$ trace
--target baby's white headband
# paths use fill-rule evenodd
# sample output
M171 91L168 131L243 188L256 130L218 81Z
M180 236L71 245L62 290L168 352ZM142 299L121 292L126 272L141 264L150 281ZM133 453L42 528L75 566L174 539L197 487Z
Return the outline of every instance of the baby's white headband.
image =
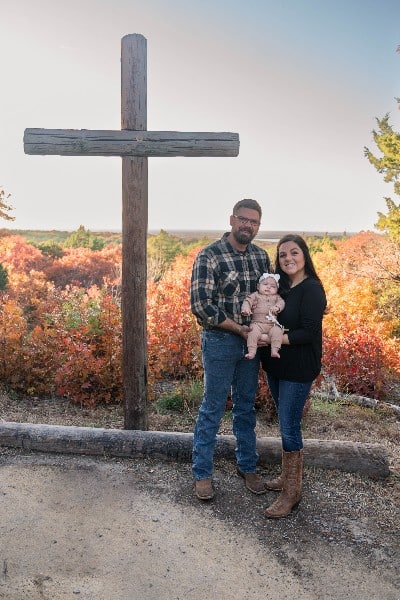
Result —
M274 279L278 284L280 277L280 275L278 274L266 273L262 273L264 274L259 278L259 283L265 279L270 277Z

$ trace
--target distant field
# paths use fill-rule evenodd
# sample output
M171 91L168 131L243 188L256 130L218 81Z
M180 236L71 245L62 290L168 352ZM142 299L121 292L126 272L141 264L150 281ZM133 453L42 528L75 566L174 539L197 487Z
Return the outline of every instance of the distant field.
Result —
M29 243L39 244L45 241L52 241L61 244L71 235L72 231L58 230L28 230L4 228L0 230L0 237L6 235L20 235L26 239ZM339 239L345 236L350 237L356 234L351 232L334 232L312 231L274 231L264 230L259 232L256 239L260 241L266 241L273 242L278 240L287 233L297 233L305 237L321 238L326 236L333 239ZM190 230L164 229L169 234L187 241L191 241L207 239L218 239L224 232L224 230ZM122 239L121 231L100 231L90 230L94 235L102 239L108 243L121 243ZM161 230L150 229L148 235L158 235Z
M0 229L0 237L6 235L20 235L31 244L39 244L43 242L51 241L62 245L65 240L71 235L72 231L58 230L33 230L11 229L4 229ZM121 236L121 232L109 231L100 232L92 231L95 236L100 238L109 243L114 243L118 244L122 241Z
M336 232L314 231L298 231L260 230L257 236L257 239L268 240L278 240L286 234L291 233L299 234L305 237L317 237L321 238L326 236L335 239L341 238L345 236L350 237L357 234L354 232ZM164 229L170 234L184 239L189 238L199 239L204 238L219 238L228 228L225 230L182 230ZM149 234L158 234L160 230L149 230Z

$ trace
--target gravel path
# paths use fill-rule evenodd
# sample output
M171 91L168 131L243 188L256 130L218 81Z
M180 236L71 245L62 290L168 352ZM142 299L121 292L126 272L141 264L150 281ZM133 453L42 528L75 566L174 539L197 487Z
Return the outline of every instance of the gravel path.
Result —
M201 503L193 496L193 484L189 465L181 464L34 453L4 449L0 451L1 536L0 571L0 598L10 600L54 600L78 598L85 600L209 600L215 597L225 600L313 599L336 600L399 600L399 511L396 505L391 482L371 482L357 475L306 469L303 502L291 517L274 521L263 518L263 509L274 497L274 492L257 497L246 491L232 464L222 462L217 464L214 480L217 496L213 502Z

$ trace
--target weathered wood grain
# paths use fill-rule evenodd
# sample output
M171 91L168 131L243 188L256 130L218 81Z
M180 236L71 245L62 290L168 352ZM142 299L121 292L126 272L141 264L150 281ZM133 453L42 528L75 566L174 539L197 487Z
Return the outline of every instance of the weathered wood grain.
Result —
M147 291L147 257L148 201L148 160L146 156L122 156L122 291L121 298L122 320L122 361L125 425L126 429L147 430L147 342L146 319ZM128 36L122 38L121 53L121 130L136 130L139 136L143 136L147 127L147 41L142 35Z
M179 156L194 157L224 157L236 157L239 153L239 137L238 133L220 132L173 132L130 130L113 131L109 130L87 130L27 128L24 134L24 150L26 154L33 155L99 156L173 157Z

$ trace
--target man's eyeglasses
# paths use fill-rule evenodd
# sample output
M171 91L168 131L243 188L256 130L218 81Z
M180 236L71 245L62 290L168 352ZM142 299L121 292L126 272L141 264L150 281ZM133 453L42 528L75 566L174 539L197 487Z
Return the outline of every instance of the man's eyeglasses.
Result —
M246 218L242 216L233 215L242 225L246 225L249 224L253 227L257 227L259 226L261 222L258 220Z

